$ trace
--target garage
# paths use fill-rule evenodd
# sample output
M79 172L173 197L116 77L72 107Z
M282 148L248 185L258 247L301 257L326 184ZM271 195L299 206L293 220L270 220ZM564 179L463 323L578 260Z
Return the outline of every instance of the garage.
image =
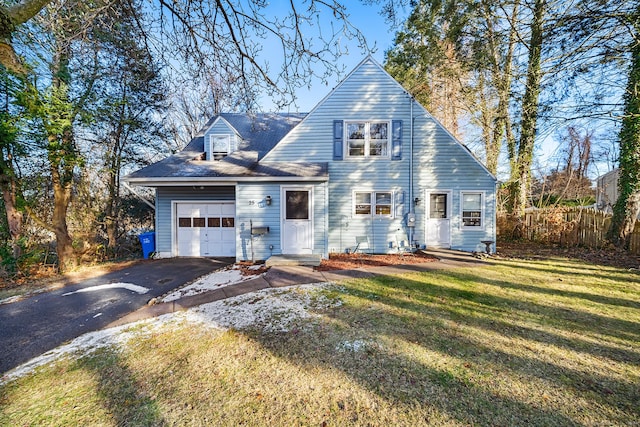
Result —
M205 202L201 203L177 203L175 213L177 246L177 256L191 256L214 257L218 256L235 257L236 242L235 223L235 202Z

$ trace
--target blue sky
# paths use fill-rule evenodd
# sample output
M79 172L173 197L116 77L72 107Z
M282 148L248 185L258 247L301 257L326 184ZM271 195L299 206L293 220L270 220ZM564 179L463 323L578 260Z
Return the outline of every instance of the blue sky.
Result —
M342 2L346 7L350 22L366 36L368 46L375 50L371 54L376 60L382 64L384 60L384 52L392 46L397 27L392 28L380 14L381 7L377 5L365 5L359 0L347 2ZM319 78L312 81L309 90L305 87L298 90L296 103L298 112L308 112L314 107L346 76L344 75L333 75L325 85ZM346 74L355 68L368 53L359 47L357 40L344 40L344 44L348 49L349 54L340 57L337 64L338 68L344 68ZM289 10L289 2L280 0L272 2L272 6ZM269 111L269 102L266 98L262 106L265 110ZM296 111L296 107L292 106L290 111Z
M361 0L352 0L348 2L342 1L346 6L350 22L366 36L368 46L374 50L371 54L379 63L383 64L385 51L392 47L396 32L400 29L403 21L409 13L409 9L396 11L400 17L398 25L393 26L380 15L380 5L368 5L362 4ZM309 112L344 78L345 74L335 74L325 83L319 79L315 79L310 82L310 88L302 87L296 93L297 97L295 106L291 105L288 111L295 112ZM536 145L536 158L539 164L545 169L551 166L555 166L555 162L551 158L558 155L557 149L558 145L557 136L552 130L548 130L543 134L538 136L539 141ZM340 57L337 64L339 68L343 68L346 74L354 69L368 53L360 48L357 40L344 40L344 45L348 48L349 54ZM473 150L482 151L476 136L472 134L462 135L462 142L466 144ZM290 11L289 1L281 0L274 0L269 5L276 11L280 8L285 14ZM606 172L609 168L605 165L593 165L598 167L591 173L595 176ZM265 112L273 108L269 99L265 98L261 104ZM323 24L328 24L330 19L323 20ZM502 165L508 165L507 161L503 161ZM506 170L501 173L506 176Z

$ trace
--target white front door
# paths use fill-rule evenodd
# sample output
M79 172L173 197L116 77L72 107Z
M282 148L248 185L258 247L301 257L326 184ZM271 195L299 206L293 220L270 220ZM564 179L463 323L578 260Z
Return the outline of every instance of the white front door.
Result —
M311 189L307 188L284 187L281 192L282 208L282 254L312 254L313 238L312 215L312 193Z
M207 257L220 256L231 257L235 256L235 202L211 202L209 203L177 203L175 208L176 216L176 222L177 256L203 256Z
M427 247L451 248L450 230L451 191L434 191L427 193L427 197L426 242Z

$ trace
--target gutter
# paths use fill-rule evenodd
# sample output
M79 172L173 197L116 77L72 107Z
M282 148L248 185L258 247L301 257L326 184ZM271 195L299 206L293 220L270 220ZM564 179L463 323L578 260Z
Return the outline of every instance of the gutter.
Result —
M410 95L410 147L409 180L409 194L410 206L409 213L415 213L415 209L413 201L414 200L413 195L413 180L414 146L414 128L413 105L413 97Z
M289 176L267 177L239 177L219 177L205 178L183 177L168 177L146 178L130 178L125 181L132 185L156 187L161 186L181 186L204 185L208 186L225 185L234 185L240 182L324 182L329 180L328 176L316 177L299 177Z
M414 111L413 113L414 100L413 96L407 92L410 99L410 142L409 165L409 212L407 217L408 235L408 240L409 247L413 249L413 245L416 222L414 196L414 175L413 171L414 167Z

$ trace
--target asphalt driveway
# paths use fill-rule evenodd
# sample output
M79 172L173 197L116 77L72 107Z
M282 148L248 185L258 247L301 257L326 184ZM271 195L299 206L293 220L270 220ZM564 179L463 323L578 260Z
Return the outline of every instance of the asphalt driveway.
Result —
M152 260L143 261L125 269L109 273L49 292L35 295L18 302L0 305L0 375L21 364L85 333L98 330L145 305L148 301L208 273L233 263L234 259L176 258L174 259Z

